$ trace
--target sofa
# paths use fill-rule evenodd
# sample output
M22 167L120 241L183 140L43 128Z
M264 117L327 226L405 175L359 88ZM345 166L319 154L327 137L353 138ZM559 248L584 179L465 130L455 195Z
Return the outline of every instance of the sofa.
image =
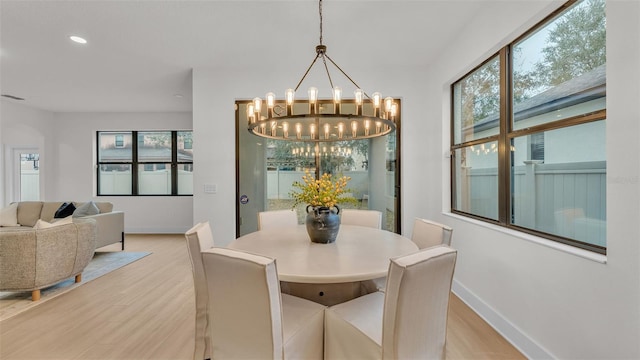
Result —
M93 257L96 245L97 233L96 220L86 218L76 218L60 225L43 228L32 228L25 226L0 228L0 291L31 291L33 301L40 300L40 290L58 283L71 277L75 277L75 282L80 282L82 272Z
M95 245L96 249L119 242L121 242L121 249L124 250L124 212L120 211L113 211L113 204L110 202L94 202L100 213L92 215L82 217L95 219L97 236ZM18 202L17 211L17 222L20 226L33 227L36 223L38 219L48 222L53 222L57 211L65 203L63 202L22 201L24 202ZM79 208L86 203L78 202L72 202L75 208Z

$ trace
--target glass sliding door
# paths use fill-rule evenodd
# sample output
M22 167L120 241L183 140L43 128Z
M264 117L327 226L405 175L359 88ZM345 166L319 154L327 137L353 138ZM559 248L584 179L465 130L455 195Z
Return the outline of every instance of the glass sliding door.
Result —
M383 212L383 229L399 233L399 157L397 131L383 137L360 140L350 140L346 138L340 141L326 142L310 142L267 139L253 135L247 129L246 104L250 101L236 101L236 157L237 161L236 172L236 206L237 226L236 235L240 236L257 230L257 212L264 211L291 209L294 202L290 195L293 182L301 180L306 171L320 176L326 172L334 176L347 176L351 178L348 184L350 194L359 201L355 204L340 204L340 208L374 209ZM306 205L298 205L296 210L300 224L303 224L306 213ZM398 130L400 119L399 115L396 124Z

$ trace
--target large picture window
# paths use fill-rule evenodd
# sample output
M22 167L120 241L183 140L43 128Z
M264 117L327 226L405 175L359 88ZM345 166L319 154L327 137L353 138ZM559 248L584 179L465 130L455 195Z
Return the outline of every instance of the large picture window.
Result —
M538 25L452 85L451 163L452 171L452 212L501 225L600 253L606 253L606 158L605 147L606 83L605 0L582 0L569 2Z
M97 133L98 155L98 195L193 195L193 164L192 131L106 131Z

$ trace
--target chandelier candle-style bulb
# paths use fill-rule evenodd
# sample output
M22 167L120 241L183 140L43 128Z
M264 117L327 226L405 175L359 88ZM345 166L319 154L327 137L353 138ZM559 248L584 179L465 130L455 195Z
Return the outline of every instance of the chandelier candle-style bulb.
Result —
M302 124L300 123L296 123L295 125L296 137L299 141L301 139L302 133Z
M256 117L256 121L257 121L261 120L262 100L261 98L257 97L253 99L254 107L254 112Z
M358 122L356 121L352 121L351 124L352 133L352 137L355 138L357 137L358 126Z
M334 111L335 114L340 114L341 112L341 106L342 90L339 86L335 86L333 90Z
M376 133L380 133L381 131L382 123L381 121L377 121L375 122L376 128Z
M315 133L316 135L316 124L314 123L312 123L309 125L310 139L314 139L316 138Z
M248 119L249 124L252 124L256 122L256 119L254 111L254 106L253 102L249 103L248 103L246 107L246 111Z
M391 97L386 97L384 100L385 119L390 119L391 117L391 111L393 103L393 98Z
M344 135L344 124L345 123L341 122L339 123L338 124L338 139L342 139Z
M325 140L328 140L330 135L330 124L328 123L326 123L323 125L324 129L324 136Z
M369 136L371 123L371 120L367 119L365 120L364 121L364 128L365 136Z
M381 93L375 91L372 95L372 101L374 112L374 117L380 117L381 107L382 97Z
M274 93L272 92L270 92L266 94L265 99L267 107L268 117L268 118L272 118L273 116L273 109L275 105L275 99L276 97Z
M282 123L283 137L286 138L288 138L289 123L285 121L283 122Z
M293 115L293 107L295 95L295 91L290 88L285 91L286 111L286 116Z
M310 87L308 90L309 104L309 111L312 115L317 113L318 88L314 87Z
M397 113L398 107L397 103L394 102L391 107L390 116L391 114L390 120L392 120L395 124Z
M272 120L270 124L271 131L271 135L272 137L276 137L277 131L277 121L273 120Z
M361 116L362 114L363 100L364 94L363 90L362 90L358 88L354 91L354 95L356 108L356 115Z

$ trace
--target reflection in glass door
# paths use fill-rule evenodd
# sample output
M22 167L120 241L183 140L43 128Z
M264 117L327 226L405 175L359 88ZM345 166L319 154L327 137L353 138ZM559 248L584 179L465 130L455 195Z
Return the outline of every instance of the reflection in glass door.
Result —
M247 131L246 108L247 101L236 101L237 162L236 173L237 178L236 187L237 200L236 205L237 226L236 235L240 236L257 230L257 212L292 208L293 201L289 195L293 181L300 181L306 171L320 175L326 172L338 177L344 175L351 178L348 187L352 196L358 200L357 204L341 204L339 207L377 210L383 213L383 229L400 233L399 204L399 153L396 148L399 143L397 138L398 130L383 137L361 140L346 140L330 142L302 142L268 139L256 136ZM296 209L300 225L304 222L306 205L299 205ZM395 125L400 129L399 115Z

